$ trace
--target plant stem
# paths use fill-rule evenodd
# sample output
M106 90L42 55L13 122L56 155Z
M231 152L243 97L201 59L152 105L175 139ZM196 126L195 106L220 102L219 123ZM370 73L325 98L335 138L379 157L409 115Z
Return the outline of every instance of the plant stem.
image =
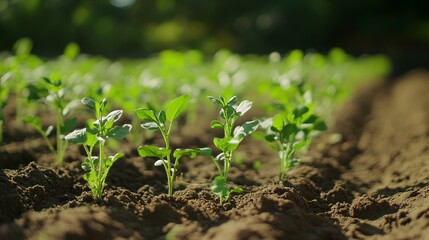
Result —
M57 116L56 131L57 154L56 152L57 159L57 163L58 165L62 165L63 161L63 148L64 148L62 139L61 138L61 127L63 123L62 109L58 109L57 112Z
M168 196L171 197L173 193L173 189L174 173L172 174L170 168L171 170L171 154L168 154L167 157L167 161L166 165L164 164L167 177L168 189ZM169 127L167 132L166 133L164 128L163 130L160 126L161 133L163 137L165 143L166 149L167 150L169 151L170 149L169 134L171 130L172 123L170 123Z
M104 141L99 141L99 162L99 166L97 180L97 184L95 198L97 199L101 199L102 195L103 185L103 178L102 178L104 170L104 162L103 164L104 156Z
M0 120L0 144L2 142L3 138L3 120Z

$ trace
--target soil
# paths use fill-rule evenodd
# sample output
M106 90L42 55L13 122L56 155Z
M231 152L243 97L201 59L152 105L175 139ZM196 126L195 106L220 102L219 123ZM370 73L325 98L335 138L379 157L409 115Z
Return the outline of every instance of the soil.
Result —
M244 193L232 196L226 204L220 207L217 197L210 192L210 182L216 175L216 169L210 159L200 158L182 161L173 197L166 196L166 179L161 169L153 167L154 159L144 160L138 156L133 143L127 142L120 147L127 155L113 166L107 180L106 190L101 201L93 201L90 191L82 177L83 172L80 167L82 152L78 146L70 146L65 164L61 167L55 166L54 161L45 144L31 129L6 122L5 140L0 146L0 239L224 239L429 239L429 72L412 72L396 81L387 81L364 87L335 114L330 129L314 141L310 149L302 158L303 163L289 172L286 180L280 184L276 181L278 169L274 153L258 140L250 139L240 146L239 162L232 168L229 180L233 186L238 185L244 187ZM205 127L192 126L188 132L183 132L173 140L173 145L184 147L208 146L216 132ZM253 163L256 159L262 163L261 168L255 168ZM209 126L207 121L198 121L205 126ZM147 141L157 142L156 137Z

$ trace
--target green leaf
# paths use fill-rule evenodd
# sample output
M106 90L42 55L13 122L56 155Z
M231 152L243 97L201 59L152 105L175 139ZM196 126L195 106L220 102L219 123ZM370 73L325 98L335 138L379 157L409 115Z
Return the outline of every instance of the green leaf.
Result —
M104 120L111 121L115 122L119 120L123 113L123 110L113 110L115 111L110 112L105 118Z
M71 60L75 59L78 55L80 51L80 48L78 44L74 42L69 42L65 48L63 55L69 59Z
M93 99L87 98L86 97L81 100L81 101L83 104L91 109L96 110L96 103Z
M141 108L139 108L135 110L135 112L138 118L144 121L158 122L158 119L157 119L153 110L149 109Z
M165 148L160 148L155 146L145 145L144 146L140 146L138 149L138 152L141 157L157 157L161 159L164 159L167 155L171 154L169 153L172 151Z
M109 130L107 136L112 138L118 140L125 138L131 130L132 126L129 124L125 124L122 126L116 126Z
M293 152L296 152L297 151L309 143L309 141L307 140L301 140L303 141L295 142L292 146Z
M316 121L313 126L313 128L314 130L323 131L327 130L327 126L325 122L321 120L317 121Z
M288 167L294 167L299 165L300 163L300 159L291 159L288 165Z
M306 119L302 122L305 124L310 124L315 122L318 118L317 116L312 114L313 115L311 115Z
M227 105L233 106L234 105L237 103L237 96L234 96L232 97L228 100Z
M98 140L97 139L96 133L94 133L90 130L92 129L85 129L87 130L86 135L87 138L85 144L91 147L94 147Z
M218 98L211 96L206 97L212 102L222 107L223 105L223 104Z
M238 187L234 187L230 192L240 194L244 192L243 188L236 186Z
M245 122L242 126L237 126L234 130L234 138L243 138L249 135L255 131L256 131L259 125L259 120L251 120L253 121L249 121Z
M285 122L284 124L284 119L282 115L278 114L276 115L275 115L273 119L272 126L271 130L275 132L281 132L283 129Z
M198 148L196 149L177 149L173 152L173 156L176 158L180 158L179 159L184 156L188 156L191 158L195 158L197 155L210 156L212 152L210 148Z
M268 142L272 142L276 141L276 135L274 134L268 134L270 135L266 135L265 138Z
M293 124L287 123L282 130L281 134L282 134L283 137L287 139L291 134L295 134L298 133L299 129L297 128L295 124Z
M252 101L246 100L245 100L241 102L236 109L236 112L238 116L241 116L245 114L252 106Z
M68 142L79 144L84 144L87 140L86 128L81 129L75 130L74 131L66 135L65 138Z
M23 119L24 122L29 124L32 125L32 126L40 131L42 130L42 126L40 118L36 116L27 116L23 117Z
M229 195L229 189L226 180L223 176L217 176L212 182L211 187L211 191L215 194L219 196L221 200L221 202L225 201Z
M231 137L226 137L224 138L214 138L213 141L214 145L220 150L224 152L232 151L236 149L238 146L240 144L231 140L238 140Z
M309 108L305 106L304 107L296 108L293 112L293 113L296 118L300 118L301 117L310 110L309 109Z
M217 120L213 120L211 123L211 128L219 128L223 129L224 128L224 124Z
M176 98L169 103L166 108L166 119L170 121L171 122L179 116L186 108L188 104L189 100L190 97L187 95L183 95L181 96Z
M94 161L98 160L98 157L97 156L93 156L92 159L86 158L85 159L81 165L82 169L86 172L88 172L92 170L91 165L92 167L91 162Z
M76 127L77 123L77 119L78 118L75 117L65 120L63 127L61 129L61 133L64 133L69 132Z
M158 115L159 124L160 123L165 125L166 121L166 112L163 110L161 110Z
M146 122L148 123L144 123L140 125L143 129L150 130L158 130L159 128L158 124L154 122Z
M113 156L109 156L108 158L111 162L111 164L112 164L124 156L124 153L117 153Z

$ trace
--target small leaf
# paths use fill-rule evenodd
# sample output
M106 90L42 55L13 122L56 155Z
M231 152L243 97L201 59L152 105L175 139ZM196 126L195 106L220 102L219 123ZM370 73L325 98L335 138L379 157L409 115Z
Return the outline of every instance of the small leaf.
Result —
M154 163L154 166L162 166L163 164L167 164L167 161L165 160L160 159L158 160Z
M237 96L234 96L232 97L228 100L227 105L234 106L237 102Z
M54 129L54 126L50 125L45 132L45 135L48 136L51 134Z
M119 120L123 113L123 110L115 110L111 112L102 120L112 121L115 122Z
M96 108L96 103L93 99L87 98L86 97L81 100L81 101L83 104L91 109L95 110Z
M65 120L63 127L61 129L61 133L69 132L76 127L77 123L77 119L78 118L75 117Z
M82 169L87 172L91 171L92 170L91 165L92 167L92 161L98 160L98 157L97 156L93 156L90 160L88 157L86 158L85 159L81 165Z
M166 121L166 112L163 110L161 110L158 115L158 119L160 123L165 125Z
M25 116L24 118L23 116L23 120L26 124L27 123L31 125L35 128L41 130L42 128L41 119L36 116Z
M70 102L69 102L64 108L62 112L63 117L64 116L68 115L68 114L71 110L75 108L79 105L79 101L78 100L74 100Z
M212 182L211 186L211 190L212 192L220 197L222 202L225 200L227 200L227 196L229 196L229 189L225 178L221 176L217 176Z
M219 161L224 161L225 159L225 154L222 152L216 156L215 159Z
M324 131L327 130L327 126L325 122L321 120L317 121L316 121L313 126L313 129L320 131Z
M125 124L122 126L116 126L109 130L107 136L112 138L118 140L125 138L131 130L132 128L133 127L129 124Z
M138 109L136 109L135 112L138 118L144 121L158 122L158 120L155 116L154 111L150 109L140 108Z
M65 136L65 140L66 140L72 143L80 144L84 144L87 140L86 128L81 129L75 130L74 131L70 133Z
M318 118L317 116L312 114L313 115L311 115L306 119L302 122L305 124L310 124L315 122Z
M232 140L234 139L231 137L228 137L224 138L214 138L213 141L214 145L220 150L226 152L235 150L238 146L238 143L234 144L235 143L230 143L231 139Z
M95 133L92 133L90 129L86 129L86 138L87 138L85 142L85 144L91 147L95 146L95 145L97 142L98 141Z
M283 128L285 123L284 124L284 119L282 115L278 114L276 115L275 115L273 119L272 126L271 130L275 132L281 132Z
M211 123L211 128L219 128L223 129L224 128L224 124L219 121L215 120L214 119Z
M199 148L195 149L176 149L173 154L174 157L179 159L184 156L189 156L190 158L194 158L198 155L209 156L211 156L211 149L209 148Z
M187 95L183 95L181 96L176 98L169 103L166 108L166 119L170 121L171 122L179 116L186 108L188 104L189 100L190 97Z
M297 128L295 124L293 124L287 123L282 130L281 134L282 134L284 138L290 138L288 137L292 134L296 134L297 133L299 129Z
M300 159L291 159L288 165L290 167L294 167L299 165L300 163Z
M252 101L246 100L245 100L241 102L236 109L237 115L240 116L244 115L252 106Z
M138 152L141 157L157 157L161 159L163 159L168 155L169 155L171 150L170 150L163 148L159 148L155 146L145 145L146 146L141 146L138 148Z
M117 153L113 156L109 156L109 157L111 160L113 164L115 162L124 156L124 154L122 153Z
M272 142L276 141L276 135L274 134L268 134L270 135L266 135L265 138L268 142Z
M140 125L143 129L150 130L157 130L159 129L159 125L158 127L157 123L153 122L146 122L148 123L144 123Z
M295 142L292 147L294 153L295 152L297 151L309 143L311 141L305 140L301 140L303 141Z
M305 106L304 107L296 108L293 112L293 113L296 118L300 118L301 117L310 110L309 109L309 108Z
M234 130L234 138L243 138L249 135L255 131L256 131L259 125L259 120L251 120L253 121L248 121L246 122L241 126L236 127Z
M244 190L240 187L236 186L238 187L234 187L230 192L240 194L244 192Z
M222 107L223 105L221 101L217 98L212 96L208 96L207 98L212 102Z

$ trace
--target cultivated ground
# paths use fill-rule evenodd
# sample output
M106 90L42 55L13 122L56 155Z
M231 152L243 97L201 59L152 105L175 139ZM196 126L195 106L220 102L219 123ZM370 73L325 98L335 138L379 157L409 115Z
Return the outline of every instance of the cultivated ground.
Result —
M170 198L165 194L166 180L161 168L153 167L154 160L144 160L138 157L133 143L127 143L122 149L127 155L112 167L103 201L94 202L82 176L83 172L80 167L82 153L78 146L71 146L64 167L57 167L52 164L53 159L43 141L31 130L6 123L5 141L0 146L0 239L243 239L429 239L429 73L415 72L393 82L364 87L334 115L334 121L329 131L313 142L310 150L303 159L303 164L289 172L287 180L280 184L275 181L278 171L274 153L262 142L249 140L239 148L242 163L234 167L230 176L231 183L242 186L245 191L243 195L235 195L223 206L219 206L217 198L210 192L209 183L217 173L210 159L204 158L183 161L174 196ZM215 132L208 128L208 121L201 119L201 128L196 127L173 139L174 145L183 147L202 146L210 145ZM256 170L252 164L253 160L260 160L263 166ZM342 140L334 139L332 133L341 133ZM147 140L155 143L160 140L155 138Z

